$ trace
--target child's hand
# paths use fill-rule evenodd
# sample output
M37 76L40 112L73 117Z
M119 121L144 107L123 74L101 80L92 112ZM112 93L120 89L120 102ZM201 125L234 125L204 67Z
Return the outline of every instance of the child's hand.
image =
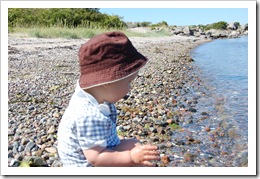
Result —
M160 160L159 153L158 149L157 151L157 146L151 145L141 145L133 148L130 152L131 157L136 166L140 165L145 166L155 166L154 164L149 161L156 160Z

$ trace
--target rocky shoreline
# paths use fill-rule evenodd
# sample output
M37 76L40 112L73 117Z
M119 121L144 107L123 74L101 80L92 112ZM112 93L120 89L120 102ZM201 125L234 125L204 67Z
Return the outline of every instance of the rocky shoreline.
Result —
M197 71L193 65L193 60L190 56L190 51L198 45L210 41L202 37L174 35L170 37L146 38L135 37L130 38L136 48L150 59L149 63L143 68L134 83L128 99L123 99L116 103L118 111L118 134L123 138L135 137L143 143L152 143L158 145L161 151L162 160L156 166L212 166L208 159L217 160L212 153L200 153L199 149L209 145L209 148L216 148L216 145L223 145L219 142L208 142L210 137L215 139L225 136L228 131L218 128L219 124L209 126L204 122L210 119L211 115L209 111L201 111L196 108L200 98L204 97L208 94L202 80L196 75ZM21 166L34 166L57 167L62 166L57 153L57 127L72 95L79 75L77 56L79 47L88 39L53 39L19 38L9 37L8 42L8 128L8 166L14 167ZM193 123L203 123L203 127L195 131L199 138L184 125ZM218 150L219 154L228 158L226 150ZM174 133L182 133L183 138L174 138ZM190 146L194 146L199 150L193 151L189 150ZM173 152L172 148L179 148L182 152ZM197 118L191 118L192 114L196 114ZM227 163L226 166L232 166L232 163ZM197 95L190 96L191 92Z

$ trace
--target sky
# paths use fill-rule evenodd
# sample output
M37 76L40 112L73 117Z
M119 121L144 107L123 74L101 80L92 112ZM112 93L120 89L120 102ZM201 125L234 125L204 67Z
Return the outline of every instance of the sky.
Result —
M175 25L179 26L190 25L198 25L200 24L204 25L211 24L216 22L223 21L230 23L231 22L238 22L242 25L248 23L248 8L100 8L100 13L105 13L111 15L117 15L121 17L123 21L128 22L142 22L146 21L155 24L164 21L166 21L168 25Z

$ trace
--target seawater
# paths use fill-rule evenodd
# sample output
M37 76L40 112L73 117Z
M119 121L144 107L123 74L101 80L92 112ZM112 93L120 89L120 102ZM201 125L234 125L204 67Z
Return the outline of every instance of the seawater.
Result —
M210 167L244 167L248 165L248 121L251 121L248 118L248 36L241 36L243 37L228 39L218 39L200 45L191 51L191 55L194 60L193 66L194 70L195 83L187 83L186 88L190 91L183 96L178 97L189 100L195 99L196 103L190 103L196 108L196 112L183 113L180 119L182 130L181 132L177 130L172 133L173 146L172 151L173 152L171 165L183 167L203 166ZM190 137L197 141L201 143L192 143L186 142ZM204 129L209 126L210 132Z
M229 123L237 127L240 136L242 141L247 142L248 130L248 36L243 36L239 38L225 39L218 39L208 43L199 46L193 50L191 54L194 60L196 65L203 71L202 76L212 88L211 93L215 95L221 97L218 99L223 99L224 103L225 115L229 116Z

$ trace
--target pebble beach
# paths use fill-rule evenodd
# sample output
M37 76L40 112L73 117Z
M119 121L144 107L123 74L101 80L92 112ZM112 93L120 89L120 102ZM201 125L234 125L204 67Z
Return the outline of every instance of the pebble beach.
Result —
M243 148L237 144L230 149L229 142L237 138L235 129L225 124L224 119L212 124L211 118L215 117L210 108L198 108L200 103L207 103L207 95L210 90L198 76L199 71L190 55L190 51L199 45L211 41L201 37L174 35L170 37L131 37L130 39L135 47L150 60L140 72L137 78L132 85L132 89L127 98L117 102L118 118L117 125L118 135L122 138L138 138L143 144L150 143L157 145L161 152L161 161L155 162L157 167L216 166L247 166L247 154L238 149ZM53 39L8 37L8 166L13 167L23 166L40 167L62 167L57 151L57 128L64 112L74 91L76 82L79 77L78 51L80 46L89 39ZM217 99L214 108L221 112L222 103L221 99Z

